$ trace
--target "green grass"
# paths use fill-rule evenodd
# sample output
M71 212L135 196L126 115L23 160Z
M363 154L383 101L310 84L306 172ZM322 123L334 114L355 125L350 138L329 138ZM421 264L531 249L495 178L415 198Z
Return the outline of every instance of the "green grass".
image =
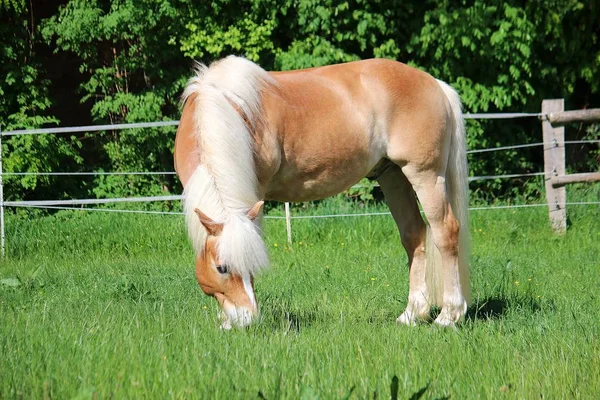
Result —
M193 255L180 217L64 212L44 218L7 220L8 253L0 268L0 398L334 398L390 398L391 386L398 386L398 398L456 398L600 398L600 323L600 206L570 207L571 227L565 238L551 235L545 208L472 212L473 249L472 276L474 303L464 324L457 330L442 330L426 325L410 328L394 324L405 305L408 290L406 259L390 216L293 221L295 244L289 249L285 243L285 223L280 220L267 220L264 227L273 267L255 281L263 319L249 329L224 332L218 329L216 302L202 294L194 278Z

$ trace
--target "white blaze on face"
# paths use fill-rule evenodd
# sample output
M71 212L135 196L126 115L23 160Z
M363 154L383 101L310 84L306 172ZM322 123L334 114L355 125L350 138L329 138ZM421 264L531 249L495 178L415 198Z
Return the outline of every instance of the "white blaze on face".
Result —
M257 305L254 293L254 290L252 286L251 277L248 273L242 275L242 277L244 288L255 311L257 311Z
M250 325L254 317L258 314L257 305L252 284L251 277L249 274L243 274L242 280L245 293L252 308L250 308L236 304L226 298L222 302L222 307L219 313L219 318L221 321L221 329L229 330L235 327L241 328Z

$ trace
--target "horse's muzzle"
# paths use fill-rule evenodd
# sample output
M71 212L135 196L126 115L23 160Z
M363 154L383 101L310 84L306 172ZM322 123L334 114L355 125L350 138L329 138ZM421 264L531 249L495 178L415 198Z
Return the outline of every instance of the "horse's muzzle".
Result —
M241 328L249 326L254 319L258 316L258 311L249 309L245 307L236 305L227 300L225 300L221 305L221 309L219 312L219 318L221 322L220 329L229 330L233 328Z

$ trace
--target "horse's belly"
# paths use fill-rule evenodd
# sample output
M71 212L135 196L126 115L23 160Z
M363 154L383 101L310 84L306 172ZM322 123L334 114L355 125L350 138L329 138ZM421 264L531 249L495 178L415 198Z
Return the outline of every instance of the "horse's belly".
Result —
M358 156L352 157L335 156L331 153L327 154L318 153L301 159L285 160L278 172L269 183L265 195L266 199L271 200L297 202L317 200L332 196L346 190L366 176L376 163L372 161L368 154L362 153Z

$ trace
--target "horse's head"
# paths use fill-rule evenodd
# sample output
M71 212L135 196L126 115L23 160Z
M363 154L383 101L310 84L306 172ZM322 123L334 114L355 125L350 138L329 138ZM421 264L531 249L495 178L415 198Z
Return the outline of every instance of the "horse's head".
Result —
M208 233L204 250L196 259L196 273L198 282L204 293L215 298L221 307L220 318L222 323L221 328L230 330L233 326L244 327L249 325L254 317L258 316L258 309L254 293L253 276L249 273L235 273L236 269L220 260L218 248L220 236L223 230L223 224L216 222L197 208L194 210ZM260 212L264 202L260 201L248 213L248 218L253 221Z

